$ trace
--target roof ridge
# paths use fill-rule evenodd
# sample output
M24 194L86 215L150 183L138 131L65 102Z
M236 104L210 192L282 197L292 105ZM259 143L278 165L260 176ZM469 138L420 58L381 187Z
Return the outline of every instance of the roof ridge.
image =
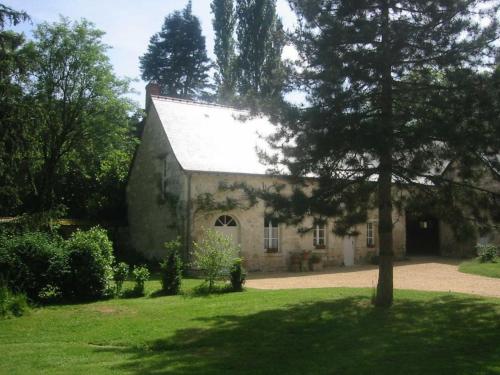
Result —
M234 110L240 112L248 112L248 110L241 109L233 106L219 104L217 103L212 103L204 101L198 101L167 96L159 95L151 95L152 98L158 99L166 101L182 103L200 106L209 107L224 108Z

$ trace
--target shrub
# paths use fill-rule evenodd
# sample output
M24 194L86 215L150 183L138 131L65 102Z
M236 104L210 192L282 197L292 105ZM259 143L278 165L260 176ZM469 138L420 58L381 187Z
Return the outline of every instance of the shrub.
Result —
M138 266L133 269L132 273L135 281L134 294L139 295L137 296L142 296L146 293L144 293L145 287L145 282L149 280L150 275L149 271L146 267L140 266Z
M69 274L64 286L63 294L68 297L79 299L96 299L108 296L112 294L113 268L114 259L112 251L112 243L108 238L107 233L103 228L95 227L87 231L82 231L78 230L72 234L66 245L69 270Z
M6 281L6 286L11 290L17 293L24 293L30 298L36 300L40 299L43 290L50 288L59 292L62 284L66 276L67 268L66 258L63 248L63 241L60 237L40 232L27 232L17 235L13 234L0 236L0 278Z
M164 294L171 295L175 295L179 293L182 279L182 262L179 254L181 247L181 243L179 239L165 243L165 246L168 251L168 255L167 260L160 264L161 268L161 276L162 290Z
M2 318L10 316L14 316L18 317L24 315L29 309L29 307L26 295L21 293L13 293L4 285L0 283L0 318Z
M129 267L126 263L122 262L119 262L114 268L114 278L116 290L116 295L120 295L123 285L127 278L129 273Z
M243 290L243 286L246 280L246 273L242 265L242 260L241 258L237 258L234 262L231 268L230 273L230 280L232 287L233 291L241 291Z
M193 265L201 271L205 275L205 280L209 285L208 289L211 291L216 280L223 279L227 279L229 275L231 267L238 256L239 248L234 245L231 238L212 229L206 229L201 243L194 242L194 258Z
M499 250L495 245L491 244L485 244L483 245L478 245L477 244L476 249L480 262L484 263L485 262L494 262Z

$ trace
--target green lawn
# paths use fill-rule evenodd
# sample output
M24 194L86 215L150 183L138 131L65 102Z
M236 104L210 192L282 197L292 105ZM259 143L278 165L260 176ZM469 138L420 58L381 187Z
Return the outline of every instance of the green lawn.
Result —
M475 259L468 261L462 262L459 267L459 271L462 272L467 273L496 278L500 278L500 258L497 258L495 263L482 263L478 261L480 260Z
M370 289L333 288L274 291L249 290L245 292L207 296L186 295L182 296L112 300L86 304L53 306L35 309L28 316L0 321L0 374L185 374L406 374L500 374L500 299L488 299L456 294L396 291L396 305L390 310L375 309L370 304ZM158 280L147 283L149 292L159 289ZM188 280L187 287L193 287L198 281Z

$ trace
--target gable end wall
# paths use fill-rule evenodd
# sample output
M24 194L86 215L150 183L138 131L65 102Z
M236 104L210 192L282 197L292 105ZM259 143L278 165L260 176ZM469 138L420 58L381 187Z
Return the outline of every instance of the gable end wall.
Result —
M140 145L137 151L127 187L128 218L130 225L130 233L133 248L149 258L165 258L164 243L179 236L182 238L186 234L187 176L176 159L155 108L152 104L149 109ZM168 195L163 195L162 190L163 170L165 158L167 163L166 176Z

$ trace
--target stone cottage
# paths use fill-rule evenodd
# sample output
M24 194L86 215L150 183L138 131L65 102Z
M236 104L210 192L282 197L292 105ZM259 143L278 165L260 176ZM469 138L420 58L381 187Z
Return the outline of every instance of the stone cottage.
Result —
M351 265L370 261L378 253L377 212L370 213L368 222L355 228L360 235L353 237L340 237L333 234L334 221L330 220L323 224L304 223L314 229L300 234L297 227L289 226L266 219L264 203L260 201L248 208L237 204L213 205L214 202L237 202L243 198L241 189L222 189L221 187L237 184L258 188L286 182L286 177L274 177L266 174L266 166L260 163L257 151L268 147L263 137L273 132L273 125L264 117L250 118L243 112L224 106L205 104L159 96L159 89L150 83L147 88L147 111L141 143L135 155L127 189L128 212L131 238L133 247L151 259L165 256L164 243L179 236L190 246L201 237L204 228L213 228L228 235L239 245L247 268L252 271L286 270L290 264L291 254L310 250L316 252L326 265ZM394 249L397 257L423 253L444 254L452 245L451 230L434 218L415 218L394 212Z

